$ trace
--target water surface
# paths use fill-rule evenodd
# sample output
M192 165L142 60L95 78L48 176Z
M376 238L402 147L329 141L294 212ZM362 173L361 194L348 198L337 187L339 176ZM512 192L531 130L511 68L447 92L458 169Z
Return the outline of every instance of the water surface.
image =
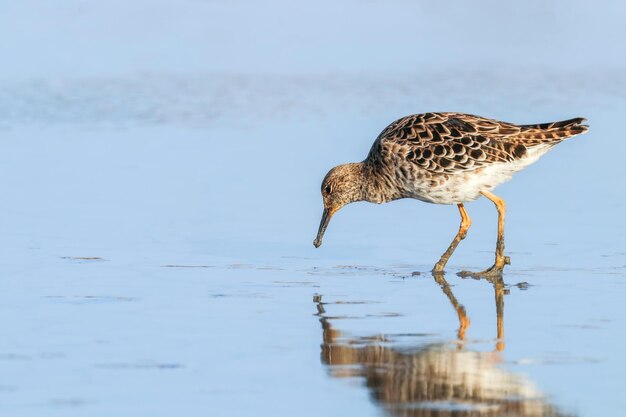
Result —
M626 370L623 302L626 292L625 164L621 160L620 122L625 113L626 84L620 54L605 52L621 32L616 5L560 7L561 2L530 4L528 11L482 2L478 9L458 5L454 12L426 3L342 3L333 9L310 10L313 21L281 20L285 5L277 1L263 8L243 2L132 3L63 2L53 9L35 0L4 9L0 53L6 58L0 72L0 185L3 197L0 207L0 327L0 415L271 416L357 415L362 416L610 416L624 414L626 403L622 395ZM322 210L319 183L332 165L364 159L374 138L391 120L413 112L466 111L522 124L586 116L591 132L565 142L496 191L507 203L506 251L512 261L501 281L461 279L456 272L482 269L493 263L497 213L490 202L481 200L466 206L474 224L452 258L443 280L428 273L456 232L459 220L456 208L404 200L380 206L365 203L348 206L334 217L320 250L311 246ZM480 30L463 32L461 22L482 22L491 15L500 29L538 18L537 33ZM448 15L450 32L434 40L432 33ZM342 15L348 10L356 14L348 31ZM402 19L424 22L392 31ZM239 31L228 31L235 16L241 18ZM497 53L478 54L475 45ZM328 15L326 31L317 30Z

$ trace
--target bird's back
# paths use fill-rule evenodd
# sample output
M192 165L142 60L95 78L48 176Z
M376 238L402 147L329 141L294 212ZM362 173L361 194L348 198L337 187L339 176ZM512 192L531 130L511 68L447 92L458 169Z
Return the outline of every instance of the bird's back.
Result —
M374 143L366 161L377 168L383 177L387 177L394 187L401 188L404 196L435 203L449 204L472 200L478 197L481 191L488 191L510 178L516 172L531 164L556 144L567 138L586 132L589 128L581 123L586 119L578 118L557 122L528 125L519 125L462 113L426 113L408 116L395 121L384 129Z

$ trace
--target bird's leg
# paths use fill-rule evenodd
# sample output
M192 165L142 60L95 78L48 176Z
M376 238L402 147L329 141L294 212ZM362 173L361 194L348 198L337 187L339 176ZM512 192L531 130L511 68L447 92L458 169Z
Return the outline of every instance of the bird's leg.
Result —
M505 256L504 255L504 224L506 208L504 200L503 200L491 193L486 191L481 191L482 194L494 203L498 212L498 230L495 255L495 262L493 266L486 270L481 272L475 273L464 271L458 274L463 277L468 276L477 278L484 277L492 277L501 275L506 264L510 264L510 258Z
M480 192L495 204L498 212L498 228L495 257L495 262L493 266L490 270L493 270L500 274L506 264L510 264L509 258L504 256L504 225L506 208L505 201L487 191Z
M432 273L443 273L446 264L460 242L462 240L466 237L467 232L471 225L471 220L465 209L463 204L459 202L458 207L461 217L461 222L459 230L457 234L452 241L448 248L434 267Z

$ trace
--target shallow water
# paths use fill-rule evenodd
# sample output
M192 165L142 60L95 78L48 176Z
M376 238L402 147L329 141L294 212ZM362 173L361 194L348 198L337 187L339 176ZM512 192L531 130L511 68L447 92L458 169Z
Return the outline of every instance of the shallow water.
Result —
M291 21L259 36L261 46L248 57L260 62L257 72L226 47L247 43L233 34L220 46L202 44L218 26L207 29L206 18L219 8L222 17L237 13L238 7L221 2L157 3L139 27L123 23L118 38L98 29L121 14L130 22L143 10L136 5L65 2L56 10L26 7L44 4L32 1L4 10L5 27L25 27L18 18L31 17L30 28L42 30L45 12L64 25L47 39L33 38L22 28L12 35L38 54L19 56L0 68L0 190L1 267L0 414L14 416L79 414L93 416L243 415L476 416L614 416L626 411L623 389L626 372L623 301L626 294L626 226L620 220L626 208L619 128L626 106L626 78L615 53L605 57L599 49L588 52L606 64L603 68L572 61L566 70L539 53L539 65L520 68L484 64L467 51L444 62L471 61L471 72L458 65L421 68L420 58L402 56L393 64L376 61L363 72L362 65L384 51L401 52L415 32L379 33L380 44L365 36L386 8L374 1L359 8L362 19L351 36L337 20L319 41L314 25L304 27L301 37L282 38L298 24ZM466 205L474 224L449 263L445 280L428 273L455 233L459 220L456 208L403 200L381 206L363 203L349 206L334 216L320 250L311 246L322 210L318 183L334 164L363 159L377 133L399 115L431 110L460 110L524 124L583 116L589 117L590 133L565 142L496 191L507 202L506 251L512 261L501 282L459 278L456 273L465 269L477 270L492 264L497 213L490 202L482 200ZM309 67L300 52L282 58L285 65L274 69L268 54L278 39L292 50L306 44L318 59ZM581 36L588 47L616 29L606 24L592 37L587 26L580 35L563 23L550 40ZM157 30L171 13L173 33L189 44L189 56ZM543 30L509 49L520 54L541 43ZM0 42L3 56L15 56L14 46ZM334 50L324 48L324 37L341 40ZM420 3L424 13L439 15L443 10ZM563 60L574 47L569 45L554 53ZM53 44L59 60L44 61ZM481 12L462 9L456 19ZM136 42L116 51L131 34ZM77 32L100 47L91 50ZM448 47L455 43L454 35L440 40ZM590 12L583 7L570 18ZM86 59L74 62L72 51Z

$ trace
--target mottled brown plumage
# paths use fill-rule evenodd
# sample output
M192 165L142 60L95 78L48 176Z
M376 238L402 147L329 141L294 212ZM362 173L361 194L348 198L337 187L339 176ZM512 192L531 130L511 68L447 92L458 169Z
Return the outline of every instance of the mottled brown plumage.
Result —
M457 204L464 219L465 231L457 236L464 235L468 226L469 218L463 209L463 203L474 200L483 195L495 202L503 225L504 202L489 192L499 184L510 179L513 174L534 162L556 144L572 136L586 132L588 127L581 124L586 119L578 118L558 122L529 125L519 125L462 113L427 113L412 115L396 120L384 129L375 141L367 157L363 162L340 165L328 172L321 186L325 209L315 246L319 246L330 217L343 206L355 201L382 203L402 198L413 198L432 203L443 204ZM496 269L501 271L506 259L501 252L497 256ZM443 257L435 268L442 270L448 259ZM499 231L499 244L503 239L503 226Z
M587 131L587 126L581 125L584 119L577 118L559 122L534 125L517 125L461 113L428 113L404 117L392 123L380 134L368 156L368 160L375 161L398 157L403 157L420 168L433 173L454 173L471 170L495 163L504 162L511 162L522 159L527 155L528 148L545 144L553 145L567 138Z

